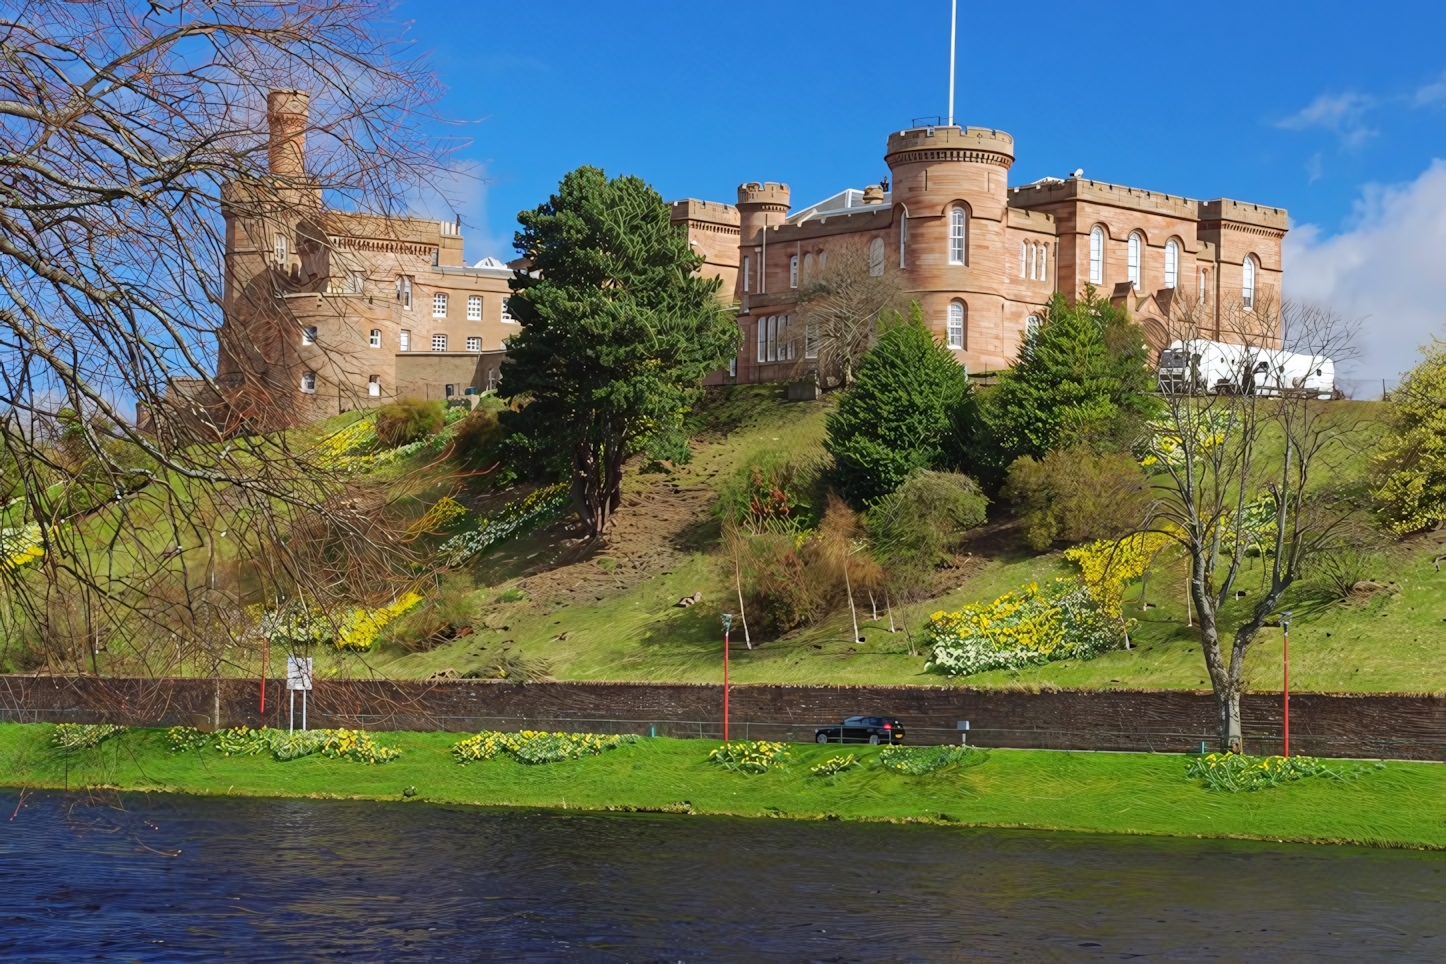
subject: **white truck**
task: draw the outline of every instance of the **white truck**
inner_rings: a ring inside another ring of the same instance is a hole
[[[1198,339],[1185,341],[1177,340],[1161,352],[1158,368],[1158,381],[1161,392],[1173,395],[1196,394],[1256,394],[1270,396],[1297,394],[1324,399],[1336,397],[1333,360],[1322,356]]]

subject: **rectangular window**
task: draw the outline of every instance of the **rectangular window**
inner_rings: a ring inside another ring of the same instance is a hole
[[[382,335],[381,330],[377,329],[371,329],[369,335],[369,346],[372,348],[381,348]]]
[[[743,291],[746,293],[751,291],[751,257],[745,256],[743,260]]]
[[[445,384],[445,396],[451,398],[455,393],[455,384],[451,383]]]
[[[736,357],[729,359],[728,372],[730,377],[737,377],[738,361]]]
[[[757,347],[757,361],[760,363],[767,361],[766,353],[767,349],[767,318],[761,318],[757,320],[757,331],[756,335]]]
[[[411,334],[410,330],[402,329],[399,334],[399,351],[405,352],[410,351],[410,342]]]
[[[348,282],[347,289],[349,293],[358,294],[364,293],[365,285],[365,273],[357,270],[348,271]]]
[[[790,258],[789,271],[789,288],[798,288],[799,262],[799,257],[796,255]]]
[[[446,318],[448,306],[448,294],[441,292],[436,292],[433,297],[432,317],[437,318]]]
[[[767,359],[771,362],[778,360],[778,320],[777,316],[770,316],[768,320],[768,330]]]
[[[810,320],[805,323],[805,358],[812,359],[817,359],[819,355],[818,334],[817,326],[816,322]]]
[[[469,336],[466,340],[466,349],[470,352],[481,352],[482,348],[482,338],[478,336]]]
[[[273,254],[274,260],[277,265],[286,265],[288,258],[288,242],[286,236],[282,234],[275,234],[273,241]]]
[[[368,390],[369,397],[380,397],[380,375],[369,375]]]
[[[1027,253],[1028,247],[1026,242],[1020,241],[1020,278],[1023,279],[1026,277],[1027,263]]]
[[[447,343],[448,339],[446,334],[434,334],[431,339],[431,347],[433,351],[439,352],[443,352],[447,351]]]
[[[1038,267],[1037,276],[1038,280],[1047,280],[1048,244],[1038,246]]]
[[[314,393],[316,389],[316,374],[311,371],[307,371],[302,374],[301,385],[302,391],[308,393]]]
[[[477,295],[470,295],[467,301],[467,312],[466,316],[468,321],[478,321],[482,320],[483,305],[483,300],[481,296]]]
[[[510,312],[510,299],[503,299],[501,307],[501,322],[507,324],[514,324],[515,320]]]
[[[396,298],[404,310],[410,311],[412,308],[412,293],[413,289],[412,284],[413,280],[411,276],[398,276],[396,279]]]
[[[302,345],[311,345],[315,344],[317,337],[317,326],[305,326],[302,330]]]

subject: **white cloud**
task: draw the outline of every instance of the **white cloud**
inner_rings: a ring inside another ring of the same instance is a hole
[[[1366,185],[1348,229],[1328,237],[1314,224],[1296,226],[1287,235],[1283,246],[1285,294],[1294,300],[1316,302],[1336,310],[1346,318],[1363,320],[1359,342],[1361,357],[1354,362],[1351,376],[1367,384],[1392,381],[1419,361],[1419,347],[1435,336],[1446,336],[1446,292],[1441,272],[1446,243],[1446,161],[1436,160],[1415,181],[1398,186]]]
[[[493,256],[505,262],[516,257],[511,236],[497,237],[491,232],[487,215],[488,183],[485,163],[474,161],[461,161],[451,169],[436,176],[430,185],[416,192],[411,209],[421,216],[450,221],[460,215],[467,263],[474,263],[484,257]]]
[[[1413,106],[1418,107],[1432,106],[1446,101],[1446,71],[1443,72],[1438,79],[1422,86],[1417,89],[1412,99]]]
[[[1321,128],[1335,132],[1347,148],[1356,148],[1380,132],[1364,125],[1364,114],[1376,105],[1376,99],[1353,91],[1337,95],[1322,94],[1301,110],[1276,122],[1276,127],[1289,130],[1305,130],[1313,128]]]

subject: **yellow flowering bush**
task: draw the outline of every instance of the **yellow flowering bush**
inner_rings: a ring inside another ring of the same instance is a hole
[[[320,466],[332,468],[350,467],[359,458],[351,454],[358,450],[371,448],[376,444],[377,438],[375,430],[375,413],[369,413],[345,427],[321,439],[315,449],[315,456]]]
[[[0,568],[13,569],[18,568],[42,557],[44,553],[40,526],[36,523],[22,526],[0,528]]]
[[[175,726],[168,729],[167,734],[168,745],[171,752],[186,752],[192,750],[200,750],[210,741],[210,737],[197,728],[186,726]]]
[[[443,496],[419,518],[409,526],[408,531],[411,535],[440,532],[453,525],[467,515],[468,510],[460,503],[450,496]]]
[[[1166,533],[1136,533],[1119,540],[1098,540],[1066,550],[1065,557],[1080,566],[1082,579],[1092,598],[1104,614],[1113,619],[1122,619],[1122,598],[1125,583],[1143,575],[1159,552],[1172,542]]]
[[[880,752],[877,761],[879,767],[907,775],[915,776],[930,773],[956,763],[967,763],[971,765],[984,762],[984,752],[968,746],[913,746],[889,745]]]
[[[604,735],[588,733],[570,733],[527,730],[515,733],[484,731],[454,744],[451,751],[459,764],[489,760],[505,752],[521,762],[531,764],[557,762],[595,755],[638,741],[638,736],[631,734]]]
[[[860,766],[860,762],[854,754],[848,754],[844,756],[836,756],[822,763],[811,768],[810,772],[815,776],[826,777],[831,777],[856,767]]]
[[[1305,756],[1273,756],[1261,758],[1241,754],[1215,753],[1192,759],[1187,768],[1187,776],[1200,780],[1206,789],[1228,792],[1249,792],[1279,786],[1285,783],[1309,777],[1323,777],[1340,781],[1353,779],[1369,772],[1369,768],[1359,764],[1339,764],[1332,766],[1316,758]],[[1384,763],[1376,763],[1375,769],[1384,769]]]
[[[709,753],[707,760],[727,770],[748,773],[763,773],[775,767],[784,768],[788,755],[786,744],[766,741],[737,741],[723,744]]]
[[[384,627],[422,602],[424,597],[414,591],[407,591],[389,604],[377,608],[355,607],[334,615],[307,606],[266,612],[253,607],[252,611],[259,614],[260,633],[276,645],[296,650],[329,642],[339,649],[368,650]]]
[[[1140,462],[1143,466],[1169,465],[1178,467],[1184,465],[1185,455],[1184,433],[1174,419],[1166,418],[1148,422],[1146,426],[1150,433],[1147,452]],[[1224,442],[1232,426],[1232,415],[1225,410],[1210,408],[1190,411],[1184,415],[1184,429],[1193,439],[1192,446],[1197,458]]]
[[[269,753],[278,761],[287,761],[319,753],[325,756],[370,764],[383,764],[399,757],[402,751],[377,744],[371,734],[364,731],[340,729],[324,729],[290,732],[276,728],[254,729],[244,726],[218,731],[214,738],[215,748],[225,756],[247,756]]]
[[[926,666],[956,677],[997,669],[1015,669],[1062,659],[1088,659],[1123,642],[1123,627],[1103,613],[1083,585],[1063,579],[1044,589],[1036,583],[1008,592],[989,603],[970,604],[955,612],[935,612],[925,626],[926,643],[931,654]]]
[[[53,737],[54,745],[66,750],[76,750],[93,748],[110,737],[126,730],[125,726],[110,724],[83,724],[63,723],[57,725]]]
[[[348,611],[339,622],[334,642],[338,649],[368,650],[382,629],[389,623],[412,609],[423,601],[423,596],[413,591],[408,591],[392,603],[375,609],[357,608]]]

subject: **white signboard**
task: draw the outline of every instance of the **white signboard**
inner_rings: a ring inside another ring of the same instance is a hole
[[[312,691],[312,668],[313,662],[311,657],[287,656],[287,689],[291,691]]]

